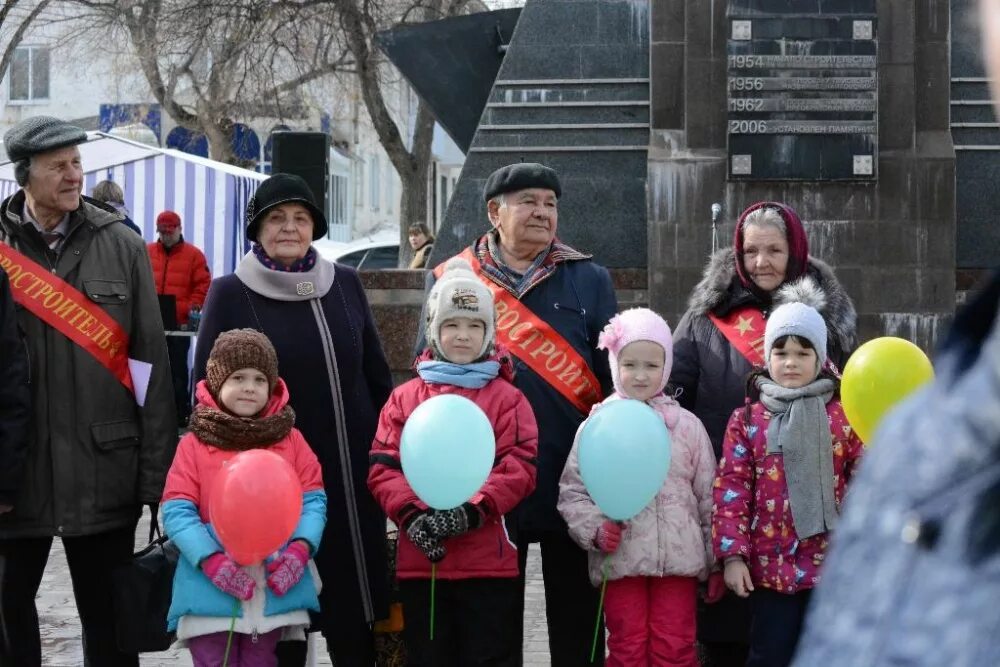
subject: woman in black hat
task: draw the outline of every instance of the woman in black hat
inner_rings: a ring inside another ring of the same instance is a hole
[[[372,623],[387,616],[388,596],[384,517],[367,490],[368,451],[375,433],[378,415],[392,388],[391,376],[359,277],[353,269],[324,260],[310,244],[326,234],[327,222],[304,180],[290,174],[275,174],[261,184],[247,207],[247,236],[254,244],[233,273],[213,281],[203,308],[195,364],[197,380],[204,376],[207,357],[216,337],[225,330],[248,327],[262,331],[273,342],[296,416],[296,425],[320,459],[329,504],[326,530],[315,559],[323,585],[320,613],[312,625],[323,633],[336,665],[374,665]],[[278,647],[281,665],[304,665],[305,644],[284,643]]]

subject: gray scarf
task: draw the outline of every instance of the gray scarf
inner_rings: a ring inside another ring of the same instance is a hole
[[[767,431],[767,454],[782,454],[791,512],[797,535],[801,540],[833,529],[837,517],[835,498],[832,439],[826,405],[832,398],[835,388],[834,381],[821,378],[803,387],[794,389],[784,388],[767,377],[759,377],[756,384],[761,393],[761,401],[772,415]]]
[[[265,297],[282,301],[304,301],[325,296],[333,285],[335,274],[334,264],[317,256],[316,264],[311,270],[303,272],[287,272],[268,269],[250,251],[240,262],[234,274],[251,290]]]

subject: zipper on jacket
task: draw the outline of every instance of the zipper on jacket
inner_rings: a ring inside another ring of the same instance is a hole
[[[164,254],[165,256],[163,268],[163,273],[161,281],[161,287],[160,294],[165,294],[166,285],[166,281],[168,272],[170,257],[169,249],[164,248]]]

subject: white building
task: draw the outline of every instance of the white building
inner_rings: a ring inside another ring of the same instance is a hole
[[[154,136],[162,147],[179,147],[177,138],[186,133],[164,111],[161,115],[128,42],[111,34],[96,40],[93,30],[82,33],[73,21],[43,22],[28,30],[0,84],[0,135],[23,118],[44,114],[74,121],[89,130],[112,128],[107,124],[131,126],[115,130],[132,139],[151,141]],[[305,118],[291,119],[265,118],[239,119],[245,125],[243,146],[255,157],[260,171],[270,172],[270,146],[267,140],[274,129],[325,131],[332,137],[328,212],[332,240],[342,241],[383,229],[396,229],[399,225],[400,180],[374,130],[353,77],[328,77],[310,84],[303,94],[308,111]],[[428,180],[428,223],[436,229],[465,158],[442,130],[436,126],[433,163]],[[387,72],[384,96],[403,136],[410,139],[418,99],[394,69]],[[148,122],[157,132],[135,133],[137,120]],[[53,8],[42,17],[60,18]],[[125,110],[130,117],[112,117]],[[108,47],[118,41],[120,48]]]

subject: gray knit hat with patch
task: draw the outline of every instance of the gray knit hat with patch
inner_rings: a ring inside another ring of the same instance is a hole
[[[426,334],[427,341],[436,352],[440,354],[440,327],[445,320],[458,317],[465,317],[482,321],[485,326],[485,333],[482,347],[477,358],[481,358],[489,353],[492,349],[495,333],[495,313],[493,296],[489,289],[474,273],[470,264],[464,259],[455,257],[448,261],[444,271],[431,290],[427,303],[426,314],[427,319]]]

